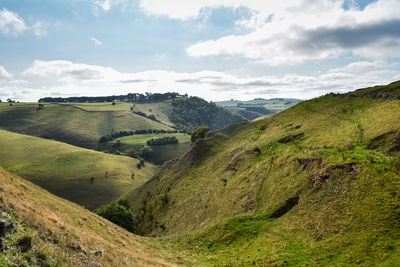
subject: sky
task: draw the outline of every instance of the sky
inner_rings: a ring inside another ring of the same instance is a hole
[[[197,96],[213,101],[233,99],[247,100],[261,97],[268,98],[285,97],[307,99],[333,92],[344,92],[400,80],[400,0],[186,0],[0,0],[0,99],[4,101],[9,98],[19,101],[36,101],[42,97],[97,96],[152,92],[175,92]]]

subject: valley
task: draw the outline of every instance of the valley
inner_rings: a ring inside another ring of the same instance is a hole
[[[188,266],[351,265],[398,265],[400,249],[399,222],[400,189],[399,154],[400,107],[397,96],[400,91],[400,81],[386,86],[368,88],[345,94],[330,94],[302,102],[269,118],[231,124],[221,129],[208,131],[205,136],[192,143],[188,134],[172,128],[154,129],[149,132],[133,132],[133,128],[114,132],[107,141],[98,145],[105,153],[42,138],[19,134],[4,130],[0,130],[0,164],[3,168],[1,194],[6,212],[12,211],[16,219],[23,218],[30,223],[22,231],[33,233],[33,240],[43,247],[44,243],[36,238],[36,229],[42,222],[26,208],[12,194],[19,194],[38,210],[51,214],[44,206],[52,205],[58,209],[55,222],[38,229],[59,233],[57,239],[62,240],[58,226],[66,227],[67,214],[85,214],[85,219],[76,219],[79,225],[71,230],[69,239],[61,242],[73,242],[86,252],[84,259],[98,261],[107,266],[120,261],[118,253],[127,253],[123,265],[133,262],[145,265],[166,266],[181,265]],[[116,236],[99,239],[90,232],[98,220],[105,220],[76,205],[57,198],[49,193],[71,200],[92,210],[117,200],[132,217],[136,236],[109,222],[101,224],[102,229],[114,229],[123,241],[113,241]],[[161,157],[160,167],[125,155],[138,147],[170,154],[171,161]],[[112,104],[74,104],[85,110],[116,109],[126,110],[127,103]],[[136,246],[151,246],[150,253],[158,253],[157,260],[148,258],[140,249],[129,249],[133,241]],[[62,261],[57,246],[49,245],[46,256]],[[86,253],[100,247],[104,252],[103,257]],[[24,180],[29,180],[51,192],[46,192]],[[52,104],[45,104],[43,110],[51,110]],[[164,117],[163,127],[172,127]],[[37,258],[36,251],[31,251],[32,260]],[[157,146],[168,140],[175,143]],[[151,108],[142,106],[141,113]],[[172,146],[170,152],[165,151],[166,146]],[[43,195],[39,200],[34,197],[38,194]],[[76,262],[83,258],[71,258]]]

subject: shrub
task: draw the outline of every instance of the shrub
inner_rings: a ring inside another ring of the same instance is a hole
[[[94,212],[99,215],[116,224],[122,227],[131,232],[135,232],[135,226],[133,216],[131,212],[129,210],[129,205],[127,201],[125,200],[120,200],[117,202],[112,202],[96,209]]]
[[[147,145],[150,146],[159,146],[169,144],[175,144],[179,142],[177,138],[174,136],[169,137],[167,136],[168,137],[163,137],[155,139],[151,139],[147,141]]]
[[[146,160],[149,160],[150,159],[153,152],[152,148],[150,147],[145,147],[141,149],[140,152],[140,157],[141,157]]]
[[[193,143],[198,140],[198,139],[203,138],[205,137],[206,133],[210,131],[210,128],[206,126],[202,126],[200,127],[193,132],[191,138],[192,143]]]
[[[99,139],[99,143],[105,143],[109,141],[109,137],[107,136],[103,136]]]

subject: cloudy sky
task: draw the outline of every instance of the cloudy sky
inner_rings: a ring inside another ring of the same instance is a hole
[[[4,101],[8,98],[24,101],[35,101],[45,96],[102,95],[125,94],[131,92],[164,92],[173,91],[202,97],[208,100],[243,99],[282,97],[310,98],[330,92],[346,91],[378,84],[384,84],[400,79],[400,0],[187,0],[0,0],[0,99]]]

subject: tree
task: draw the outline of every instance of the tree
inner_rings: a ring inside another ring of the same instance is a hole
[[[134,232],[135,230],[135,226],[133,216],[131,212],[129,211],[129,207],[128,202],[123,200],[119,200],[118,202],[112,202],[108,204],[94,210],[95,213],[120,226],[128,230],[129,231]]]
[[[200,127],[193,132],[191,138],[192,143],[193,143],[198,140],[198,139],[203,138],[207,135],[205,134],[210,131],[210,128],[206,126],[202,126]]]

